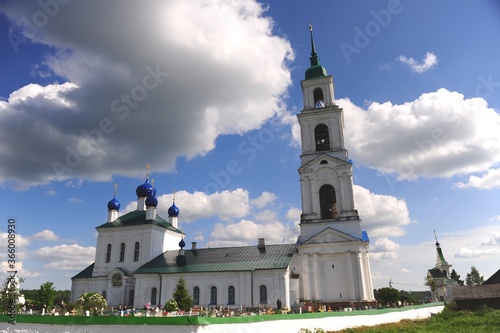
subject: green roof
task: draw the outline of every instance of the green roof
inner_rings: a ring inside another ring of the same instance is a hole
[[[79,273],[71,278],[72,279],[76,279],[91,278],[93,273],[93,268],[94,270],[95,263],[93,263]]]
[[[328,76],[326,69],[322,66],[320,65],[316,65],[318,66],[312,66],[307,69],[305,75],[305,79],[310,79],[320,77],[324,77]]]
[[[174,227],[167,221],[157,214],[154,220],[146,220],[146,211],[139,211],[135,210],[137,211],[130,212],[118,218],[112,222],[107,222],[95,228],[97,229],[106,228],[127,227],[131,226],[148,225],[156,225],[172,231],[182,234],[184,233],[178,229]]]
[[[442,250],[438,245],[437,251],[438,257],[441,263],[443,264],[447,264],[447,263],[442,252]]]
[[[435,269],[429,269],[428,271],[432,277],[433,278],[448,278],[446,272],[444,272],[437,268],[433,268]]]
[[[249,271],[265,269],[283,269],[287,268],[294,253],[296,248],[295,244],[281,244],[277,245],[269,245],[265,246],[265,250],[261,250],[256,246],[209,248],[193,250],[185,250],[184,253],[186,261],[186,265],[177,265],[178,250],[167,251],[137,269],[133,274],[148,273],[161,273],[165,274],[182,273],[207,272],[236,271]]]
[[[309,29],[310,29],[311,47],[312,53],[311,51],[310,64],[311,66],[306,70],[305,75],[305,79],[311,79],[319,77],[324,77],[328,76],[326,69],[322,66],[321,67],[319,57],[317,54],[315,47],[313,35],[312,31],[312,27],[310,24]]]

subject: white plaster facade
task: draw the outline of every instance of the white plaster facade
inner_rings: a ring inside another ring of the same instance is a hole
[[[337,303],[354,301],[371,303],[375,302],[368,253],[368,236],[361,228],[361,221],[354,203],[352,163],[344,146],[343,130],[344,126],[343,109],[335,104],[333,79],[320,64],[312,40],[311,66],[306,74],[306,79],[301,82],[303,94],[304,108],[298,116],[301,132],[302,151],[299,171],[302,200],[302,212],[300,226],[300,243],[297,257],[292,260],[291,269],[294,274],[299,276],[299,293],[303,300]]]

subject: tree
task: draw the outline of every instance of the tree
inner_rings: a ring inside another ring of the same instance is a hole
[[[36,294],[35,303],[36,308],[40,309],[44,308],[49,309],[53,308],[55,302],[56,292],[56,291],[53,285],[53,282],[46,282],[41,285],[39,290]]]
[[[19,303],[19,299],[20,295],[19,287],[22,282],[24,282],[24,279],[20,278],[16,275],[6,277],[0,289],[0,312],[5,314],[10,313],[13,311],[18,312],[23,305]]]
[[[484,280],[483,276],[480,275],[477,269],[473,266],[471,266],[471,270],[470,273],[467,273],[466,278],[466,285],[469,286],[481,285],[484,281]]]
[[[401,301],[405,301],[408,303],[413,304],[417,304],[421,303],[415,296],[411,291],[400,290],[401,297],[400,299]]]
[[[460,275],[453,269],[450,275],[450,278],[454,280],[458,283],[459,286],[463,286],[464,285],[464,281],[462,280],[460,280]]]
[[[430,288],[431,292],[435,295],[438,300],[439,298],[439,296],[437,292],[437,282],[432,276],[428,275],[427,275],[425,279],[425,280],[424,284]]]
[[[178,281],[176,287],[176,288],[173,294],[173,299],[177,302],[179,309],[183,310],[184,311],[189,311],[193,305],[193,301],[191,296],[190,296],[188,291],[187,286],[185,279],[181,276]]]
[[[101,310],[107,308],[107,302],[105,298],[99,293],[95,293],[87,292],[80,296],[75,304],[76,309],[77,308],[78,312],[82,313],[87,310],[93,311]]]
[[[400,300],[401,296],[400,292],[396,289],[388,287],[378,289],[377,294],[377,301],[378,301],[383,304],[393,303],[397,303]]]

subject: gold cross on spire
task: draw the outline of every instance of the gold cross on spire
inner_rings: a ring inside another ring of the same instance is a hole
[[[114,196],[116,196],[118,187],[118,185],[116,182],[114,185]]]

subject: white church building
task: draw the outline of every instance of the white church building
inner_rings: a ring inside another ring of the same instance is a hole
[[[354,203],[352,175],[353,169],[343,139],[343,109],[335,104],[333,79],[319,61],[310,27],[312,53],[302,86],[304,107],[298,117],[301,129],[302,154],[299,170],[302,206],[300,221],[300,235],[296,243],[267,245],[264,238],[260,238],[257,245],[239,247],[197,248],[195,241],[186,249],[185,236],[178,226],[179,209],[174,202],[168,211],[168,221],[157,214],[156,188],[149,182],[149,173],[145,183],[137,187],[137,209],[119,217],[120,204],[115,196],[108,204],[108,221],[96,228],[98,234],[95,261],[72,278],[71,302],[75,301],[83,292],[97,292],[103,294],[111,307],[120,305],[141,308],[148,303],[153,306],[163,305],[171,298],[180,277],[185,279],[195,305],[206,306],[275,306],[278,299],[289,309],[302,303],[329,305],[333,307],[346,306],[353,301],[358,306],[375,304],[368,254],[369,240],[366,232],[361,230],[361,221]]]

